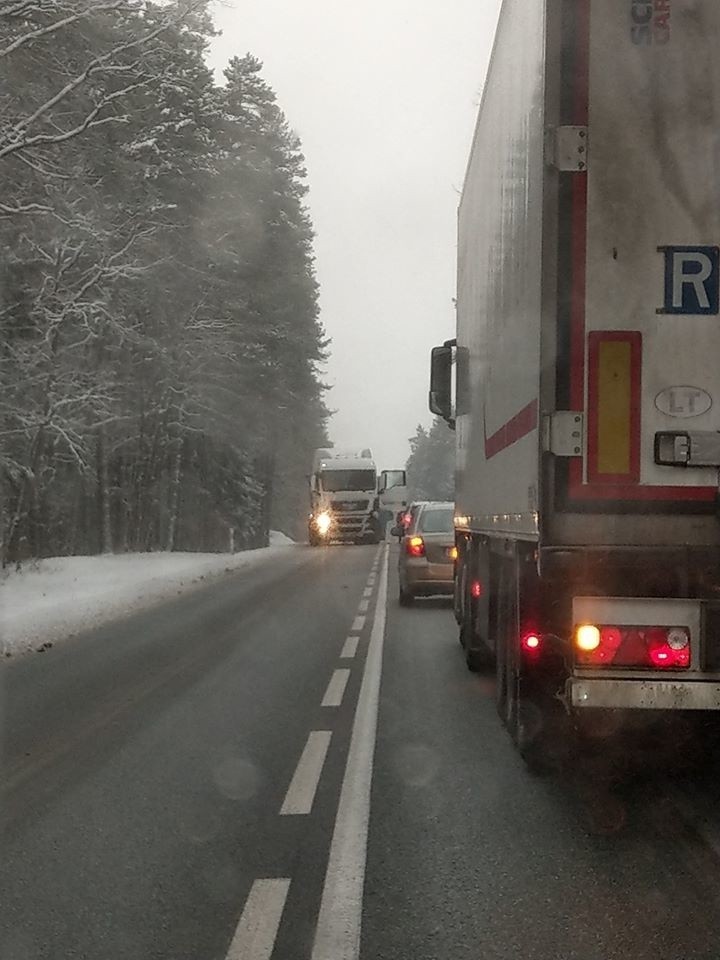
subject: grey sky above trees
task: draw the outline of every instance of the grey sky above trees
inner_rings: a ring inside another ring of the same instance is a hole
[[[219,69],[232,52],[249,50],[264,62],[264,74],[275,89],[291,124],[301,137],[309,178],[309,204],[314,226],[322,321],[332,343],[326,378],[333,386],[326,402],[337,411],[329,429],[337,444],[372,445],[381,467],[404,464],[418,420],[430,425],[426,404],[429,348],[453,332],[454,322],[456,208],[500,4],[499,0],[370,0],[353,6],[333,0],[232,0],[214,6],[215,21],[224,34],[212,42],[211,64]]]

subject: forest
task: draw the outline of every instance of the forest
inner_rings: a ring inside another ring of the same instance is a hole
[[[411,452],[406,464],[410,500],[455,500],[455,435],[441,418],[435,417],[429,429],[418,424],[415,436],[409,439]]]
[[[206,0],[0,0],[0,241],[3,253],[0,280],[2,391],[0,395],[0,540],[3,566],[32,557],[151,550],[229,550],[264,545],[271,527],[292,535],[301,530],[307,507],[304,479],[312,449],[326,442],[327,413],[320,371],[328,346],[319,318],[304,160],[297,140],[253,54],[235,56],[217,79],[205,61],[214,30]]]

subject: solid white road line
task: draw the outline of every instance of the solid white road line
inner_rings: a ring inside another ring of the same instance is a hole
[[[359,604],[358,609],[359,613],[366,613],[368,609],[369,605],[369,600],[365,599],[362,599]]]
[[[372,587],[368,586],[364,591],[363,593],[363,597],[367,598],[371,597],[373,591]]]
[[[259,879],[254,881],[227,955],[227,960],[269,960],[272,953],[291,881],[285,878]]]
[[[346,686],[350,675],[350,669],[335,669],[329,683],[321,704],[324,707],[337,707],[341,705]]]
[[[372,773],[376,735],[387,598],[387,551],[385,549],[376,610],[354,722],[347,762],[337,812],[312,955],[312,960],[355,960],[359,959],[363,891],[366,862]]]
[[[366,617],[364,616],[356,616],[353,623],[351,628],[352,632],[358,632],[362,631],[365,623]]]
[[[311,812],[315,795],[331,739],[331,731],[322,730],[310,732],[308,739],[297,766],[280,811],[280,815],[305,815]]]
[[[348,636],[345,642],[340,655],[340,658],[344,659],[349,658],[354,658],[356,653],[359,639],[357,636]]]

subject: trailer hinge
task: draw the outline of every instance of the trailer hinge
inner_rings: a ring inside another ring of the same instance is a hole
[[[588,150],[589,146],[588,127],[582,126],[563,125],[556,128],[552,131],[553,136],[548,138],[551,145],[550,156],[551,164],[558,170],[562,172],[585,172],[588,168]]]
[[[559,457],[573,457],[582,455],[583,441],[584,417],[582,413],[562,410],[543,416],[543,450]]]

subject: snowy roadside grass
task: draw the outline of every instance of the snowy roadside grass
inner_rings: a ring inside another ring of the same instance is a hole
[[[230,554],[188,553],[140,553],[115,555],[50,558],[29,564],[20,571],[8,571],[0,582],[0,654],[7,656],[34,650],[41,650],[80,631],[95,627],[188,591],[224,574],[257,565],[286,552],[294,544],[286,536],[273,530],[270,547]]]

